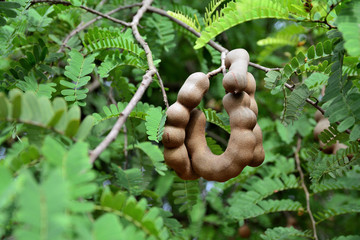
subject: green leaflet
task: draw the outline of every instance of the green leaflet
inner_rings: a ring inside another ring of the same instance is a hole
[[[313,237],[313,236],[310,231],[301,231],[291,226],[292,227],[278,227],[270,229],[267,229],[263,235],[261,235],[261,238],[265,240],[278,240],[305,239],[309,239]]]
[[[327,209],[321,212],[318,212],[314,213],[314,218],[315,218],[317,223],[319,223],[329,218],[340,215],[350,213],[359,213],[360,211],[360,205],[357,203],[353,204],[349,204],[340,206],[336,208],[331,209]]]
[[[181,205],[179,209],[180,213],[187,210],[191,210],[198,200],[200,191],[199,190],[199,182],[196,180],[192,181],[188,180],[183,180],[176,176],[175,181],[173,185],[173,191],[172,195],[175,197],[174,204],[179,205]]]
[[[102,211],[111,212],[121,217],[128,222],[132,224],[137,228],[141,229],[143,233],[156,239],[168,239],[169,235],[168,231],[164,226],[164,222],[160,215],[160,210],[154,207],[147,210],[147,202],[144,198],[138,201],[132,196],[128,197],[125,193],[121,192],[117,192],[116,194],[112,194],[109,188],[105,188],[101,196],[100,203],[101,201],[101,206],[97,206],[97,209]]]
[[[69,65],[65,67],[66,71],[65,70],[64,75],[70,79],[71,81],[60,80],[60,84],[66,87],[67,89],[61,91],[61,93],[65,98],[66,101],[74,102],[75,105],[84,106],[87,104],[82,101],[86,98],[86,94],[88,91],[88,89],[82,87],[88,83],[91,77],[86,75],[89,75],[93,70],[95,66],[93,63],[95,59],[94,55],[87,56],[85,59],[82,54],[75,50],[73,50],[69,53],[70,57],[68,61]]]
[[[17,16],[17,12],[13,10],[21,7],[21,5],[15,2],[0,2],[0,26],[2,26],[6,25],[7,22],[5,18],[3,17],[14,18]]]
[[[164,162],[164,157],[162,152],[157,145],[155,145],[150,142],[143,142],[135,145],[134,147],[139,149],[143,151],[150,159],[155,168],[156,171],[161,175],[165,175],[164,171],[168,170],[167,169],[167,167]]]
[[[352,1],[349,3],[347,3],[347,6],[341,10],[336,20],[336,24],[337,24],[340,31],[343,35],[345,42],[344,46],[350,55],[355,56],[360,56],[360,17],[358,13],[360,12],[360,1]]]
[[[166,115],[164,111],[160,108],[150,108],[147,112],[145,119],[146,132],[148,136],[148,139],[157,142],[161,141],[164,129],[166,119]]]
[[[145,189],[147,185],[147,183],[143,177],[143,174],[140,169],[136,168],[133,168],[125,170],[122,169],[118,166],[114,164],[113,163],[111,168],[113,171],[114,175],[113,180],[113,184],[124,188],[128,191],[130,195],[134,195],[136,196],[142,193]]]
[[[99,50],[110,48],[119,48],[131,53],[141,58],[145,58],[145,51],[141,48],[134,42],[131,30],[128,30],[123,33],[122,34],[121,29],[117,28],[100,28],[96,27],[89,30],[85,35],[83,43],[89,52],[93,52]]]
[[[239,24],[248,21],[256,19],[266,18],[289,19],[289,11],[287,5],[284,5],[276,1],[268,0],[253,0],[249,1],[229,2],[221,11],[221,15],[201,32],[201,36],[197,39],[196,44],[193,48],[198,49],[204,46],[213,38],[226,30]]]
[[[93,116],[87,116],[81,123],[80,118],[80,110],[78,106],[74,106],[68,110],[66,103],[63,98],[56,98],[51,102],[46,96],[38,97],[32,92],[23,93],[16,88],[9,93],[10,98],[8,100],[4,94],[5,93],[0,93],[0,108],[1,112],[0,117],[0,121],[15,121],[42,128],[49,129],[69,137],[73,137],[79,139],[84,139],[89,133],[93,125]]]
[[[289,94],[291,95],[286,98],[285,97],[284,109],[282,117],[282,121],[286,124],[289,124],[296,120],[301,116],[303,108],[306,102],[306,100],[311,94],[312,93],[305,84],[301,84],[303,85],[296,86],[295,89]]]
[[[69,217],[66,213],[67,202],[69,198],[66,189],[66,185],[64,180],[61,176],[60,170],[55,170],[50,172],[48,176],[39,184],[38,184],[33,176],[28,172],[23,176],[24,186],[17,199],[18,210],[17,208],[18,223],[22,225],[22,227],[16,229],[15,234],[16,238],[21,240],[24,239],[63,239],[69,229]]]

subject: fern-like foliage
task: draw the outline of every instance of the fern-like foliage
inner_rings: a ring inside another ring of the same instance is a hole
[[[35,84],[28,82],[35,81],[37,86],[37,79],[41,79],[42,81],[47,82],[48,78],[46,74],[55,74],[54,68],[48,65],[59,59],[63,54],[52,54],[52,56],[47,56],[49,55],[49,51],[46,45],[43,40],[40,38],[36,39],[37,43],[32,46],[32,51],[26,51],[25,53],[26,57],[20,58],[18,62],[19,64],[9,70],[11,75],[5,74],[6,78],[10,80],[16,80],[16,85],[24,91],[29,90],[34,90],[38,88]],[[52,82],[52,86],[56,86],[56,84]],[[41,87],[46,84],[40,84]],[[25,77],[32,78],[30,80]]]
[[[314,193],[318,193],[326,191],[337,190],[345,189],[354,190],[360,190],[360,182],[359,182],[357,177],[353,177],[346,175],[346,176],[335,178],[337,179],[324,179],[321,183],[315,182],[312,183],[311,188]]]
[[[74,104],[81,106],[85,106],[86,102],[80,101],[85,99],[87,95],[88,89],[82,89],[81,87],[85,86],[89,81],[91,77],[86,75],[91,73],[95,66],[94,62],[95,58],[93,55],[88,56],[84,58],[81,53],[77,52],[76,50],[72,50],[69,54],[70,58],[68,61],[69,65],[65,67],[64,75],[72,81],[61,80],[60,84],[68,88],[61,91],[62,95],[64,95],[66,101],[74,102]]]
[[[282,121],[286,124],[293,123],[291,122],[295,121],[301,116],[303,108],[306,102],[306,100],[311,94],[311,93],[308,88],[305,84],[300,84],[302,85],[297,86],[291,93],[289,97],[285,98],[284,109],[282,117]]]
[[[41,150],[44,157],[44,163],[48,170],[42,173],[39,181],[29,170],[22,171],[19,177],[20,182],[17,189],[19,192],[16,202],[16,210],[17,222],[21,227],[15,230],[15,235],[17,239],[42,239],[40,238],[62,239],[70,235],[76,234],[76,227],[70,226],[69,222],[76,218],[79,226],[85,223],[84,214],[89,213],[92,209],[92,204],[84,200],[79,201],[80,198],[83,199],[96,192],[96,185],[91,182],[96,177],[92,171],[88,156],[88,151],[87,144],[82,142],[78,142],[67,151],[61,143],[51,137],[46,137]]]
[[[150,108],[147,112],[145,119],[146,132],[148,136],[148,139],[157,142],[161,141],[164,129],[166,119],[166,115],[164,111],[163,112],[161,108]]]
[[[231,217],[237,220],[242,222],[246,219],[253,218],[261,215],[266,214],[277,212],[288,211],[298,211],[303,209],[301,203],[287,199],[281,200],[263,200],[258,202],[257,204],[243,205],[232,204],[229,208],[228,211]]]
[[[218,115],[215,110],[211,109],[202,109],[203,113],[204,112],[207,122],[213,123],[214,124],[225,130],[226,132],[230,133],[231,129],[229,125],[225,125],[223,121],[222,121]]]
[[[17,16],[17,12],[13,10],[21,7],[21,5],[19,3],[15,2],[0,2],[0,26],[2,26],[6,25],[7,22],[5,18],[4,17],[10,18],[14,18]]]
[[[168,14],[174,18],[175,18],[180,21],[186,24],[190,27],[199,32],[201,31],[201,27],[198,22],[195,14],[195,18],[185,15],[178,11],[175,12],[171,11],[167,11]]]
[[[323,221],[332,217],[344,214],[351,213],[359,213],[360,211],[360,204],[349,204],[345,205],[342,205],[335,208],[329,209],[327,209],[321,212],[314,213],[314,218],[315,218],[317,223],[319,223]]]
[[[295,239],[308,239],[312,238],[312,235],[310,231],[301,231],[292,227],[276,227],[278,228],[267,229],[263,235],[261,235],[261,238],[265,240],[285,240],[290,239],[288,240]]]
[[[243,191],[233,194],[232,199],[229,199],[230,206],[228,210],[229,214],[234,218],[242,222],[245,219],[255,217],[267,213],[281,211],[293,211],[297,210],[301,208],[301,203],[290,200],[262,200],[265,198],[275,193],[276,192],[299,187],[297,179],[294,175],[283,175],[279,178],[265,178],[263,179],[253,178],[253,180],[250,184],[242,186],[248,191],[244,192]]]
[[[265,83],[265,87],[272,89],[272,94],[276,94],[276,93],[280,92],[285,82],[296,72],[300,74],[310,68],[310,64],[317,60],[322,58],[327,57],[332,54],[333,48],[332,42],[328,39],[327,41],[318,43],[316,46],[312,46],[307,50],[306,54],[300,52],[279,72],[275,71],[271,71],[266,74]],[[325,71],[328,69],[323,67],[321,70]]]
[[[224,151],[221,146],[217,144],[217,143],[214,139],[210,137],[206,137],[207,146],[208,146],[212,153],[216,154],[217,155],[221,155]]]
[[[120,32],[120,29],[110,28],[109,29],[103,28],[99,28],[95,27],[95,28],[89,30],[86,34],[84,38],[83,45],[87,48],[89,52],[93,52],[99,50],[111,48],[117,48],[122,49],[131,53],[141,58],[145,58],[145,53],[143,49],[138,46],[134,41],[130,30],[124,32],[124,33]]]
[[[141,150],[148,156],[152,163],[155,168],[156,172],[161,175],[165,175],[165,171],[167,171],[167,168],[164,162],[164,157],[162,152],[157,145],[153,144],[150,142],[143,142],[135,145],[134,147],[139,149]]]
[[[103,121],[113,118],[118,117],[128,104],[124,102],[120,102],[116,105],[112,103],[109,107],[105,106],[103,108],[104,114],[102,114],[94,113],[93,116],[95,120],[95,124],[97,124]],[[143,120],[146,120],[147,113],[150,109],[155,108],[154,106],[147,103],[138,102],[137,104],[131,113],[129,117],[136,118]],[[160,132],[160,127],[159,130]]]
[[[128,197],[126,193],[122,192],[118,192],[114,194],[106,187],[102,194],[101,199],[101,206],[96,206],[96,209],[99,210],[109,212],[114,214],[135,227],[134,231],[141,231],[145,233],[149,237],[153,239],[169,239],[169,233],[168,229],[164,226],[164,222],[160,214],[160,210],[157,208],[152,208],[148,209],[146,199],[142,199],[138,202],[133,196]],[[141,239],[145,239],[145,235],[144,237]]]
[[[150,26],[156,30],[156,36],[157,36],[155,41],[158,46],[162,46],[166,52],[175,47],[176,45],[174,41],[175,38],[174,29],[172,22],[168,19],[159,15],[152,14],[152,17],[146,19],[147,25]]]
[[[201,32],[201,36],[197,39],[196,44],[194,48],[198,49],[202,47],[213,38],[226,30],[239,24],[244,22],[262,18],[290,19],[289,18],[290,11],[289,6],[285,1],[265,0],[247,0],[243,1],[229,2],[221,11],[214,21]],[[299,5],[298,1],[292,5]]]
[[[334,127],[336,126],[332,125],[327,129],[326,129],[318,135],[320,141],[325,144],[325,147],[330,146],[336,143],[337,141],[344,142],[348,139],[349,136],[345,133],[344,132],[340,132]]]
[[[227,0],[211,0],[208,4],[206,8],[205,7],[205,11],[204,18],[205,26],[208,26],[212,24],[212,22],[213,22],[218,19],[220,15],[220,11],[217,11],[217,8]]]
[[[331,239],[334,240],[360,240],[360,235],[350,235],[348,236],[341,236],[333,238]]]
[[[172,194],[175,199],[174,202],[175,204],[180,205],[179,211],[182,212],[187,210],[191,210],[198,200],[200,191],[199,190],[199,182],[196,180],[193,181],[183,180],[176,176],[174,180],[174,182],[172,186],[174,190]]]
[[[296,46],[299,42],[299,35],[304,33],[306,29],[303,26],[295,24],[292,24],[285,27],[277,32],[272,36],[260,40],[256,43],[260,46],[266,46],[271,45],[272,47],[275,45],[282,45]]]
[[[360,17],[358,13],[360,12],[360,3],[357,1],[351,1],[346,7],[341,10],[336,20],[339,30],[342,32],[345,42],[344,46],[350,55],[358,57],[360,54],[360,38],[359,34],[360,28]]]
[[[360,147],[357,142],[351,142],[351,145],[347,148],[338,150],[335,155],[326,156],[319,151],[315,156],[314,160],[307,162],[311,170],[310,175],[312,181],[317,182],[323,179],[323,177],[328,175],[333,178],[336,178],[336,176],[343,176],[350,169],[352,165],[356,164],[360,158],[360,150],[359,152]]]
[[[113,183],[118,186],[124,188],[128,191],[130,195],[134,195],[137,196],[141,194],[144,190],[147,185],[147,182],[143,179],[143,174],[140,169],[134,168],[123,170],[118,166],[114,164],[110,165],[114,175],[114,176],[112,180]]]
[[[93,124],[93,117],[89,116],[84,119],[80,125],[80,108],[77,106],[73,106],[69,110],[66,103],[63,98],[56,98],[51,102],[46,96],[38,97],[32,92],[23,93],[15,88],[9,94],[9,100],[4,93],[0,93],[0,121],[10,122],[14,121],[45,129],[50,129],[63,135],[77,139],[84,139],[89,134]]]

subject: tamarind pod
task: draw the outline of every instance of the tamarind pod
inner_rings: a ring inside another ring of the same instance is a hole
[[[188,155],[188,151],[183,143],[180,147],[174,148],[164,148],[164,154],[165,162],[170,168],[174,169],[176,173],[181,179],[186,180],[194,180],[200,177],[199,176],[199,175],[195,173],[192,167],[191,162]]]
[[[250,163],[249,166],[254,167],[256,167],[262,164],[265,158],[265,153],[262,142],[263,138],[262,136],[262,132],[260,127],[257,123],[253,130],[256,140],[256,143],[254,151],[254,155],[253,159]]]
[[[328,129],[330,125],[330,123],[327,118],[324,118],[320,120],[317,124],[314,129],[314,136],[315,140],[319,140],[318,135],[323,131],[326,129]]]
[[[341,149],[345,149],[349,147],[348,146],[344,144],[337,142],[338,143],[334,144],[333,154],[336,154],[337,151]]]
[[[198,72],[190,75],[180,89],[178,93],[177,101],[181,104],[188,108],[190,110],[197,106],[201,101],[204,95],[208,90],[210,85],[208,77],[204,73]]]
[[[334,147],[334,145],[333,145],[326,147],[326,145],[321,141],[320,141],[318,137],[321,132],[329,128],[330,124],[329,120],[326,118],[322,118],[317,124],[314,129],[314,136],[315,140],[318,140],[323,152],[329,154],[333,153]]]
[[[323,114],[318,110],[315,112],[315,118],[316,122],[318,122],[323,119],[325,118]]]
[[[255,79],[251,73],[249,72],[247,72],[247,86],[244,91],[250,96],[251,100],[250,104],[250,108],[256,115],[257,117],[258,113],[258,107],[255,99],[256,83]]]
[[[193,168],[196,173],[205,179],[223,182],[240,174],[243,169],[246,165],[250,164],[254,156],[253,152],[256,144],[256,138],[253,132],[256,122],[256,116],[254,112],[249,109],[250,103],[250,98],[247,93],[243,92],[236,94],[229,93],[224,96],[223,100],[223,104],[230,117],[231,132],[227,147],[224,153],[220,155],[213,155],[207,145],[205,137],[205,131],[206,119],[204,113],[195,109],[190,112],[190,120],[186,129],[186,136],[185,143],[190,157],[192,161]]]
[[[247,71],[249,60],[249,55],[246,50],[242,49],[237,49],[230,51],[227,55],[225,59],[225,67],[229,68],[229,72],[224,75],[223,82],[223,87],[227,92],[236,93],[243,91],[246,87],[247,83]]]
[[[199,178],[199,177],[193,170],[184,141],[185,141],[185,130],[190,118],[190,111],[200,103],[204,95],[207,91],[209,87],[209,79],[204,73],[198,72],[192,74],[188,77],[179,91],[177,101],[169,107],[166,113],[167,117],[162,138],[162,142],[164,146],[164,155],[165,163],[172,168],[173,168],[179,177],[185,180],[193,180]]]

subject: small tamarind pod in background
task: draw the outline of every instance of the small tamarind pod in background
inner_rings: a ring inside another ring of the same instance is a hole
[[[325,153],[329,154],[333,153],[334,147],[334,145],[328,146],[330,147],[325,148],[325,144],[321,141],[320,141],[318,137],[321,132],[330,127],[330,123],[327,118],[326,118],[322,115],[320,111],[317,111],[315,114],[315,120],[318,120],[318,122],[314,129],[314,136],[315,140],[318,140],[321,148],[324,150],[321,150]]]
[[[247,71],[249,60],[249,55],[247,51],[243,49],[237,49],[230,51],[227,55],[225,59],[225,64],[226,68],[229,68],[229,72],[226,73],[223,79],[223,87],[227,92],[236,93],[243,91],[247,86]]]
[[[205,137],[205,131],[206,119],[204,113],[196,109],[192,110],[190,120],[186,130],[186,138],[185,143],[195,172],[207,180],[213,180],[221,182],[226,181],[240,174],[244,167],[248,165],[253,159],[253,154],[256,143],[256,138],[252,130],[256,124],[256,114],[249,108],[250,104],[250,97],[245,91],[238,94],[229,93],[224,96],[223,101],[224,108],[228,112],[230,119],[231,133],[227,148],[223,154],[219,155],[213,154],[207,145]]]
[[[172,168],[173,168],[179,177],[185,180],[193,180],[199,178],[199,175],[194,172],[191,163],[185,144],[185,129],[188,124],[190,117],[190,111],[199,104],[209,87],[209,78],[203,73],[197,72],[199,73],[194,73],[189,76],[179,91],[177,101],[169,107],[166,113],[167,114],[167,118],[162,139],[162,142],[164,146],[164,155],[165,163]]]

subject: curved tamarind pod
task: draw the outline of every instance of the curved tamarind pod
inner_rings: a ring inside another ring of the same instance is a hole
[[[263,141],[262,132],[260,127],[257,123],[253,130],[253,132],[256,138],[256,145],[254,151],[254,156],[253,160],[249,165],[249,166],[254,167],[261,165],[265,158],[265,154],[262,142]],[[255,79],[251,73],[247,72],[247,86],[245,90],[244,91],[249,94],[251,100],[250,101],[250,109],[254,112],[257,117],[258,113],[258,107],[255,99],[256,83]]]
[[[249,55],[247,51],[243,49],[237,49],[230,51],[227,55],[225,59],[225,67],[229,68],[229,72],[224,75],[223,82],[223,87],[227,92],[236,93],[243,91],[247,85],[247,71],[249,60]]]
[[[192,161],[192,165],[196,173],[208,180],[213,180],[223,182],[240,174],[244,167],[250,164],[254,156],[253,154],[256,143],[256,138],[253,132],[256,122],[256,114],[249,108],[250,104],[250,97],[245,91],[238,94],[229,93],[224,96],[223,101],[224,107],[228,113],[230,118],[231,133],[227,148],[223,154],[219,155],[213,154],[207,145],[205,137],[205,131],[206,119],[204,113],[195,109],[191,111],[191,115],[189,123],[186,129],[186,138],[185,143]]]
[[[193,180],[200,177],[193,171],[186,147],[185,146],[185,129],[188,124],[190,117],[190,111],[200,103],[204,95],[207,91],[209,87],[209,78],[203,73],[198,72],[190,75],[185,82],[179,91],[177,101],[169,107],[166,113],[167,114],[167,118],[162,139],[162,142],[164,146],[164,155],[165,163],[172,168],[173,168],[179,177],[185,180]]]

